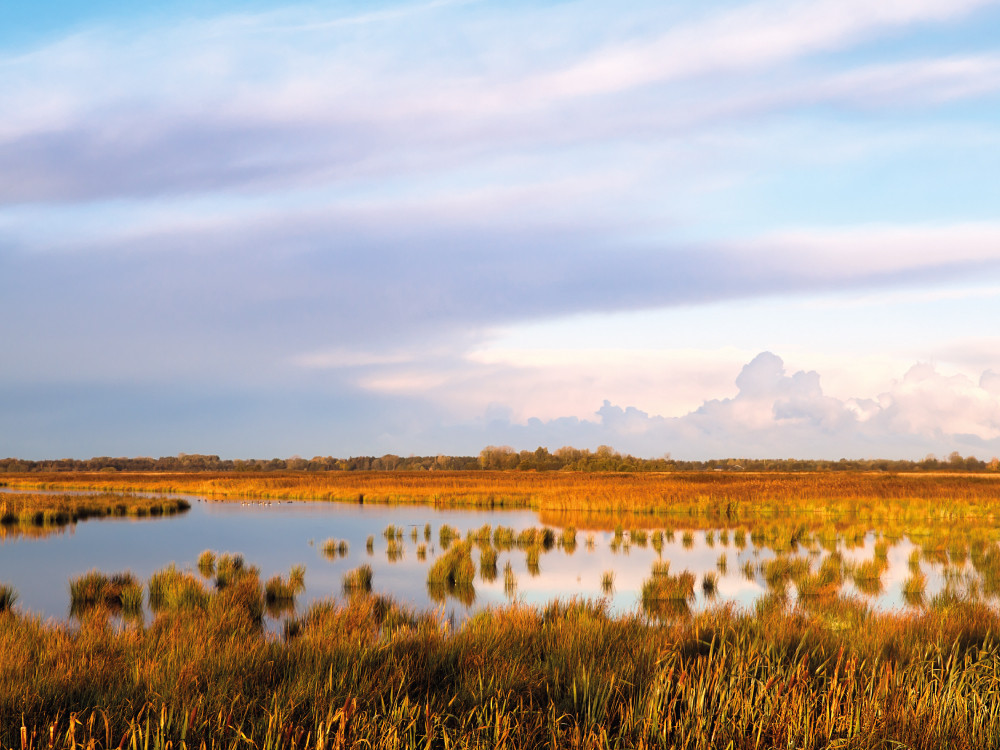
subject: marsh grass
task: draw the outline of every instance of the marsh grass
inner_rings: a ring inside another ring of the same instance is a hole
[[[466,541],[456,543],[435,561],[428,571],[427,584],[429,596],[435,601],[444,602],[449,596],[457,599],[467,606],[472,604],[475,599],[474,581],[476,572],[471,555],[472,544]]]
[[[192,575],[180,570],[172,564],[166,568],[156,572],[151,576],[148,586],[150,607],[154,613],[168,611],[181,611],[197,609],[203,609],[207,606],[209,595],[201,581]]]
[[[209,579],[215,575],[216,556],[212,550],[206,549],[198,556],[197,565],[199,571],[204,578]]]
[[[516,541],[516,537],[513,529],[509,527],[497,526],[493,535],[493,544],[498,550],[507,551],[513,549]]]
[[[386,551],[387,560],[391,563],[395,563],[403,559],[404,555],[404,546],[402,541],[398,538],[395,537],[388,540]]]
[[[122,614],[129,618],[142,614],[143,588],[133,574],[127,571],[109,576],[95,570],[73,579],[69,582],[70,594],[70,611],[72,615],[81,616],[95,608],[104,609],[114,614]]]
[[[577,530],[573,525],[565,527],[558,536],[558,546],[563,549],[566,553],[571,555],[575,552],[577,545]]]
[[[0,614],[11,610],[16,602],[18,597],[16,590],[11,586],[4,584],[0,584]]]
[[[277,575],[272,577],[265,583],[264,590],[265,603],[270,614],[275,616],[287,611],[293,611],[295,607],[295,597],[305,589],[305,570],[304,566],[299,565],[292,568],[287,579]]]
[[[504,570],[504,589],[505,595],[508,599],[512,599],[516,596],[517,588],[517,578],[510,561],[508,560],[505,565]]]
[[[342,582],[342,588],[345,594],[351,595],[360,594],[366,594],[372,592],[372,586],[373,574],[371,566],[366,564],[347,572],[343,577]]]
[[[72,626],[6,611],[0,615],[0,748],[20,747],[23,724],[26,750],[200,748],[429,747],[732,748],[798,748],[857,747],[972,748],[1000,746],[1000,716],[994,709],[1000,665],[1000,617],[994,609],[952,593],[947,602],[904,616],[870,611],[861,601],[838,597],[799,610],[771,594],[750,614],[725,606],[687,614],[684,600],[661,622],[634,614],[612,616],[600,602],[558,601],[537,609],[520,604],[483,611],[457,625],[432,614],[414,612],[378,595],[319,602],[285,625],[285,638],[270,636],[253,620],[253,601],[263,599],[259,582],[247,573],[227,588],[208,593],[205,608],[162,611],[148,627],[115,629],[90,618]]]
[[[335,560],[339,558],[346,557],[349,553],[349,543],[345,540],[340,540],[333,538],[326,539],[322,546],[322,552],[324,556],[331,560]],[[369,550],[373,549],[373,538],[369,536]]]
[[[904,581],[902,588],[902,594],[905,602],[911,606],[922,606],[925,602],[926,588],[927,580],[925,575],[918,570],[911,572],[910,576]]]
[[[658,555],[661,555],[664,547],[664,534],[663,530],[655,530],[651,536],[651,546]]]
[[[704,595],[708,598],[714,598],[718,592],[718,574],[710,571],[704,573],[702,579],[702,588]]]
[[[722,553],[717,560],[716,567],[720,574],[726,575],[728,570],[728,559],[726,553]]]
[[[442,524],[439,530],[439,544],[442,550],[446,551],[454,540],[462,538],[460,532],[455,528],[447,524]]]
[[[526,551],[525,560],[528,573],[533,577],[539,576],[541,572],[540,567],[540,555],[542,550],[541,546],[536,544],[530,547]]]
[[[862,593],[872,596],[881,594],[884,589],[881,578],[887,567],[886,561],[877,557],[852,567],[851,576],[855,585]]]
[[[179,498],[146,497],[117,493],[102,493],[75,495],[66,495],[35,493],[6,493],[0,496],[0,537],[27,534],[44,534],[46,529],[56,529],[89,519],[121,517],[139,518],[171,516],[190,510],[190,502]]]
[[[808,600],[817,599],[830,599],[838,595],[843,583],[843,561],[839,553],[831,553],[824,559],[815,573],[807,571],[794,579],[799,598]]]
[[[601,590],[605,595],[610,596],[614,591],[614,584],[615,574],[613,570],[608,570],[603,573],[601,579]]]
[[[489,524],[485,524],[478,529],[472,530],[468,533],[468,538],[476,544],[482,547],[490,546],[492,541],[492,528]]]
[[[485,582],[491,582],[496,580],[498,574],[497,565],[497,560],[498,554],[496,549],[491,546],[481,548],[480,557],[480,578]]]
[[[654,568],[650,578],[643,583],[641,591],[642,608],[649,616],[660,619],[675,617],[689,613],[689,605],[694,599],[695,575],[687,570],[672,576],[661,568],[656,568],[654,563]]]
[[[245,578],[259,578],[259,571],[256,567],[247,565],[242,555],[226,553],[217,558],[215,582],[215,587],[220,590],[224,589],[239,582]]]

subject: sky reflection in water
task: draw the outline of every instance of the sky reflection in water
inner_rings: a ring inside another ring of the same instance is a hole
[[[211,502],[191,497],[192,509],[183,515],[154,519],[111,519],[84,521],[43,537],[9,536],[0,544],[0,582],[12,585],[19,592],[18,607],[44,617],[65,618],[69,611],[68,580],[94,569],[107,573],[129,570],[145,582],[154,572],[172,563],[197,572],[196,559],[204,549],[241,554],[261,571],[262,581],[276,574],[286,576],[293,565],[306,566],[305,591],[296,599],[300,613],[313,601],[342,596],[342,575],[361,564],[369,564],[374,571],[373,590],[422,609],[441,607],[429,597],[426,584],[428,568],[440,554],[439,527],[446,523],[465,533],[486,524],[520,529],[543,526],[536,513],[529,510],[499,511],[440,509],[424,506],[361,505],[317,502]],[[477,576],[474,602],[470,608],[449,597],[443,614],[460,618],[481,607],[506,603],[503,570],[509,560],[517,578],[516,600],[541,605],[555,598],[607,596],[611,612],[624,613],[640,607],[642,582],[649,577],[652,563],[661,557],[651,544],[626,544],[613,551],[614,531],[578,529],[576,549],[572,554],[557,546],[541,555],[538,576],[529,574],[524,550],[499,551],[496,580],[487,583]],[[770,549],[756,547],[747,536],[745,549],[737,548],[733,533],[693,531],[686,544],[679,528],[663,545],[662,558],[669,560],[672,574],[687,569],[697,575],[695,609],[708,603],[700,585],[706,572],[719,574],[715,601],[750,606],[768,589],[759,570],[750,581],[742,570],[748,560],[756,567],[775,556]],[[904,607],[901,587],[908,574],[907,560],[914,546],[905,539],[890,547],[882,594],[868,600],[880,608]],[[404,527],[402,559],[389,562],[383,532],[388,524]],[[861,562],[874,556],[875,535],[867,534],[862,545],[842,551],[845,561]],[[328,537],[349,542],[348,555],[329,560],[321,550]],[[939,571],[924,562],[930,596],[943,585]],[[426,560],[419,560],[416,551],[428,522],[433,529]],[[610,596],[601,590],[602,573],[614,571],[614,586]],[[374,536],[374,554],[366,552],[367,536]],[[726,574],[718,571],[718,559],[726,554]],[[814,571],[826,554],[825,550],[811,560]],[[841,591],[848,594],[857,591],[847,579]],[[479,550],[473,549],[473,558],[478,570]],[[412,541],[411,529],[418,530],[418,542]]]

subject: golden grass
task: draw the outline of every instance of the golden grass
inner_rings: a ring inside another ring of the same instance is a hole
[[[734,519],[746,514],[785,513],[791,500],[793,509],[822,515],[845,503],[859,515],[898,513],[938,518],[980,513],[985,500],[1000,500],[1000,481],[992,475],[924,475],[867,473],[723,474],[716,473],[640,474],[547,472],[348,472],[302,473],[285,471],[272,473],[238,472],[189,474],[72,472],[2,475],[2,481],[10,487],[189,493],[216,498],[320,499],[355,502],[408,503],[489,507],[531,507],[549,510],[651,512],[682,508]],[[935,505],[941,499],[949,500],[947,508]],[[648,527],[638,516],[635,528]]]
[[[239,585],[208,593],[203,607],[164,610],[149,626],[115,628],[99,610],[73,627],[7,611],[0,615],[0,747],[21,747],[22,725],[26,748],[223,747],[229,748],[448,747],[505,748],[546,747],[808,748],[845,747],[980,748],[1000,744],[1000,716],[993,708],[1000,699],[1000,617],[990,608],[962,602],[905,616],[874,613],[854,600],[839,598],[807,610],[774,607],[757,617],[725,607],[658,623],[636,614],[612,617],[600,602],[564,601],[536,609],[518,605],[484,611],[457,627],[433,615],[410,611],[383,597],[359,594],[345,603],[321,602],[287,624],[284,639],[266,635],[253,614],[264,594],[258,579],[244,577]]]
[[[22,536],[42,536],[72,524],[91,518],[121,517],[140,518],[167,516],[183,512],[191,507],[187,500],[176,498],[144,497],[127,494],[103,492],[84,495],[36,493],[0,493],[0,538]]]

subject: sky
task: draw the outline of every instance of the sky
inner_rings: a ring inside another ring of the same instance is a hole
[[[476,454],[486,445],[612,447],[644,457],[909,458],[1000,453],[1000,0],[720,0],[716,2],[454,1],[301,3],[166,0],[149,9],[136,3],[38,1],[0,6],[0,456],[41,458],[209,453],[227,457]]]

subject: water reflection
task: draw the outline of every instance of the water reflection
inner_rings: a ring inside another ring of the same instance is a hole
[[[650,618],[671,618],[712,604],[730,602],[756,612],[792,603],[811,608],[829,606],[841,597],[858,597],[878,608],[939,606],[968,597],[994,602],[1000,594],[1000,551],[996,530],[981,524],[972,530],[959,525],[870,528],[864,520],[777,520],[710,528],[686,527],[676,519],[634,514],[451,510],[422,506],[381,506],[311,502],[249,503],[208,502],[192,497],[190,512],[146,523],[116,516],[72,527],[72,533],[49,536],[27,532],[5,535],[0,550],[0,581],[18,590],[20,608],[49,617],[65,618],[71,611],[70,581],[94,571],[131,576],[149,587],[151,577],[174,562],[176,607],[189,604],[203,591],[218,585],[219,561],[247,560],[272,589],[265,614],[273,619],[284,617],[322,598],[353,596],[370,589],[421,609],[437,606],[448,616],[462,616],[477,609],[516,600],[538,605],[567,595],[606,599],[609,611],[622,613],[641,608]],[[287,572],[305,568],[298,584]]]

